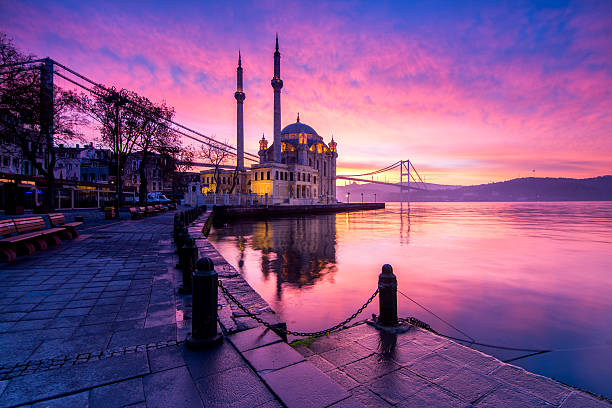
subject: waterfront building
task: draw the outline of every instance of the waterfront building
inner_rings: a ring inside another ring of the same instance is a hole
[[[328,145],[324,140],[312,127],[300,121],[299,112],[296,122],[288,125],[281,129],[281,90],[284,86],[280,73],[280,53],[277,35],[274,56],[274,71],[271,83],[274,95],[274,122],[272,143],[268,146],[268,140],[263,136],[259,143],[259,163],[252,165],[248,170],[244,166],[244,128],[243,115],[246,96],[243,85],[243,70],[240,52],[238,57],[237,78],[237,88],[234,96],[237,103],[237,170],[213,169],[202,171],[200,179],[202,193],[250,193],[269,197],[267,202],[277,204],[323,204],[336,203],[336,176],[337,144],[332,137]]]

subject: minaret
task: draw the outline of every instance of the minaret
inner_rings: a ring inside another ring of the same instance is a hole
[[[243,102],[246,97],[243,91],[243,70],[241,64],[241,55],[239,50],[238,66],[237,69],[237,90],[234,95],[237,102],[237,167],[239,171],[244,171],[244,135],[243,112]]]
[[[274,90],[274,136],[273,143],[274,147],[273,154],[273,161],[281,163],[281,90],[283,86],[283,82],[280,78],[280,55],[278,41],[278,33],[276,36],[276,46],[274,54],[274,75],[271,81],[271,85]]]

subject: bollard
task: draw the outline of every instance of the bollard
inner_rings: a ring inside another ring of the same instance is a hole
[[[382,266],[382,271],[379,277],[378,283],[379,295],[379,313],[378,324],[389,326],[394,326],[398,324],[397,307],[397,280],[391,265],[387,264]]]
[[[195,240],[192,238],[187,238],[185,245],[181,249],[181,254],[179,254],[179,263],[181,263],[182,269],[182,285],[179,289],[179,292],[183,294],[192,294],[192,275],[195,269],[195,266],[198,259],[198,249],[195,244]]]
[[[223,340],[222,334],[218,332],[217,327],[218,276],[214,268],[213,261],[209,258],[202,258],[197,261],[196,269],[193,274],[192,279],[193,290],[192,309],[192,331],[186,340],[187,346],[192,349],[200,349],[212,347],[220,344]]]
[[[180,254],[180,249],[185,245],[185,241],[189,236],[187,229],[185,226],[181,226],[177,234],[177,237],[175,242],[176,246],[176,251],[174,251],[178,254]]]

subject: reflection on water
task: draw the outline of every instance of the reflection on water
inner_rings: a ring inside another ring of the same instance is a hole
[[[293,329],[311,331],[329,327],[354,312],[372,293],[382,264],[392,263],[401,290],[483,343],[558,351],[515,361],[525,368],[604,395],[612,396],[612,258],[612,203],[434,203],[388,204],[385,210],[318,216],[296,217],[262,221],[243,221],[212,231],[211,240],[228,261],[233,264]],[[400,316],[414,316],[431,324],[434,329],[450,335],[459,334],[400,296],[398,303]],[[485,348],[481,349],[502,359],[516,358],[520,353]],[[377,312],[377,301],[366,309],[363,318]]]

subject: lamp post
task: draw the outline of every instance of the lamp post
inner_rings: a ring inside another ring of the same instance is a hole
[[[364,194],[362,191],[361,196],[361,201],[363,205],[363,198]]]
[[[115,207],[116,205],[115,218],[119,219],[120,217],[119,210],[120,212],[121,196],[121,176],[120,155],[121,145],[120,122],[120,107],[124,105],[127,101],[127,92],[124,88],[118,91],[112,87],[110,94],[107,96],[106,101],[114,104],[115,112],[115,135],[114,140],[116,159],[116,200]]]
[[[374,202],[376,203],[377,202],[376,199],[377,194],[375,192],[374,195]]]
[[[350,192],[347,192],[346,195],[347,199],[347,203],[350,203]]]

